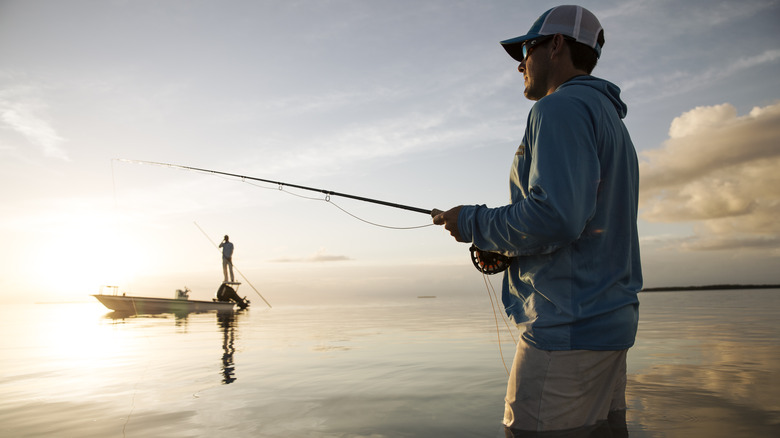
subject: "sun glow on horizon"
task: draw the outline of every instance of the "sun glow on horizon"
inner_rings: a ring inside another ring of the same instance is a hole
[[[139,243],[129,234],[121,231],[122,227],[109,215],[68,215],[49,225],[46,230],[39,233],[39,238],[27,245],[33,251],[34,265],[30,267],[31,272],[27,277],[33,288],[63,296],[75,293],[86,294],[97,293],[101,285],[125,284],[132,281],[145,267],[145,258]]]

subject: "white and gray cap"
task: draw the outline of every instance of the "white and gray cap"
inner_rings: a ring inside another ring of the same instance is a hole
[[[528,32],[524,35],[502,41],[501,44],[510,56],[521,63],[523,59],[522,46],[526,41],[549,35],[561,34],[571,38],[594,49],[599,58],[604,43],[603,28],[595,15],[583,7],[575,5],[562,5],[550,9],[541,15],[533,24]]]

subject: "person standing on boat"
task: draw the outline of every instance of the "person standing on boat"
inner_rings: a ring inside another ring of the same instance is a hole
[[[628,109],[620,97],[620,89],[610,82],[591,76],[604,44],[604,30],[595,15],[580,6],[559,6],[546,11],[532,26],[527,34],[500,42],[511,57],[520,62],[518,69],[524,76],[524,96],[535,102],[528,115],[523,141],[515,152],[510,175],[511,204],[496,208],[479,205],[458,206],[447,211],[433,210],[434,224],[442,225],[457,241],[471,243],[483,251],[496,252],[512,258],[503,280],[502,300],[506,311],[522,331],[507,386],[504,420],[508,437],[522,431],[550,431],[618,424],[616,429],[625,432],[626,351],[634,344],[638,321],[638,292],[642,285],[637,219],[639,174],[636,152],[623,121]]]
[[[228,271],[229,273],[230,283],[234,282],[234,277],[232,260],[232,256],[234,249],[233,243],[229,241],[229,236],[225,234],[224,239],[220,244],[219,247],[222,248],[222,264],[223,270],[224,282],[228,282]]]

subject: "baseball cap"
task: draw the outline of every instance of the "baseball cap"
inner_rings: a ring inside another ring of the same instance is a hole
[[[584,44],[594,49],[599,58],[604,41],[603,36],[603,28],[595,15],[583,7],[574,5],[562,5],[550,9],[542,14],[533,24],[527,34],[502,41],[501,44],[510,56],[521,63],[523,59],[522,50],[522,45],[526,41],[543,36],[559,34],[573,38],[576,42]]]

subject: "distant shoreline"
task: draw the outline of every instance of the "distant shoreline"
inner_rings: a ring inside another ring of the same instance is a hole
[[[643,289],[639,292],[654,292],[677,291],[690,291],[713,290],[723,290],[746,289],[769,289],[780,288],[780,284],[766,284],[762,285],[742,284],[720,284],[716,285],[692,286],[657,287]]]

